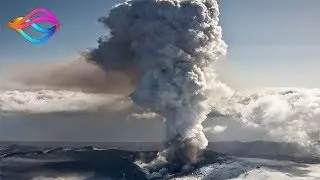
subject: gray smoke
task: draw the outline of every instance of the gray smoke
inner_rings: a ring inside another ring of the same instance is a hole
[[[87,62],[82,58],[71,58],[69,59],[59,60],[51,62],[45,62],[13,63],[4,65],[5,69],[6,70],[0,71],[0,81],[1,79],[0,89],[36,90],[48,89],[53,90],[74,90],[84,92],[93,93],[116,94],[127,95],[132,92],[135,81],[135,76],[131,76],[135,72],[123,71],[111,71],[105,72],[95,65]]]
[[[217,0],[133,0],[115,6],[111,11],[108,17],[103,17],[99,19],[110,31],[110,37],[99,38],[99,47],[86,55],[88,60],[97,64],[107,71],[114,70],[137,72],[138,81],[131,97],[136,104],[160,114],[166,118],[167,140],[171,153],[184,152],[183,161],[192,163],[200,150],[206,148],[208,142],[203,132],[202,122],[206,119],[211,107],[212,93],[224,87],[224,85],[217,81],[212,69],[215,62],[221,56],[226,54],[226,45],[222,38],[221,28],[218,24],[219,20],[219,10]],[[175,157],[170,154],[168,158]]]

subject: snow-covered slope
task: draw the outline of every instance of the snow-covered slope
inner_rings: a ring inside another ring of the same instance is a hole
[[[173,178],[176,180],[224,180],[228,179],[239,180],[316,180],[320,179],[320,164],[309,164],[297,163],[289,161],[267,160],[263,159],[251,158],[234,158],[237,160],[229,163],[215,164],[203,167],[197,170],[191,175],[186,176],[178,178]]]

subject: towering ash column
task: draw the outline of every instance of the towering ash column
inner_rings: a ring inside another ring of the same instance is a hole
[[[212,70],[214,62],[222,55],[226,54],[226,45],[222,39],[221,28],[218,24],[219,7],[216,0],[135,0],[119,4],[112,9],[108,17],[99,19],[110,29],[110,38],[100,38],[98,48],[90,52],[88,59],[98,64],[106,70],[135,71],[138,79],[135,90],[131,95],[132,100],[138,105],[152,110],[166,117],[167,133],[167,139],[174,152],[177,145],[185,151],[187,156],[191,162],[199,150],[203,149],[207,146],[208,142],[203,132],[203,128],[201,124],[206,118],[210,110],[209,93],[212,97],[212,91],[215,87],[216,81]]]

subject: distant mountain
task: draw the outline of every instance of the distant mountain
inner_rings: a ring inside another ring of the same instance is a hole
[[[40,177],[41,175],[52,176],[71,174],[83,174],[81,175],[92,174],[92,179],[107,178],[120,179],[124,177],[129,180],[141,180],[148,179],[145,173],[145,170],[140,168],[135,162],[138,160],[148,163],[157,157],[157,151],[142,151],[136,152],[114,149],[101,149],[90,146],[79,148],[56,148],[44,150],[39,150],[33,149],[27,146],[13,145],[7,147],[1,154],[2,173],[0,177],[11,179],[31,179],[35,177]],[[171,164],[163,164],[162,168],[166,168],[168,170],[166,176],[171,178],[186,175],[192,173],[191,171],[199,168],[208,164],[221,163],[230,159],[223,155],[212,151],[204,151],[201,159],[198,163],[193,165],[190,171],[177,172],[176,169],[172,169],[173,165]],[[9,147],[13,148],[11,153],[10,151]],[[22,151],[17,151],[18,148]],[[28,149],[24,149],[25,146]]]
[[[317,156],[308,151],[304,148],[300,148],[296,143],[276,142],[261,141],[245,142],[233,141],[231,142],[219,142],[209,143],[207,148],[214,151],[228,155],[236,156],[241,157],[249,157],[268,158],[268,159],[276,157],[277,159],[281,159],[286,160],[286,159],[299,161],[310,162],[315,162],[320,163],[320,155]]]
[[[303,157],[300,150],[296,145],[288,143],[255,141],[257,142],[220,142],[210,143],[208,147],[199,158],[198,163],[192,164],[189,169],[177,171],[177,164],[161,164],[153,168],[146,169],[137,162],[149,164],[157,157],[157,151],[129,151],[112,148],[101,148],[102,146],[111,147],[121,143],[99,143],[99,148],[92,146],[80,146],[88,143],[70,143],[64,142],[56,143],[50,147],[46,145],[41,146],[39,142],[29,142],[21,145],[17,144],[4,143],[0,143],[0,178],[7,180],[23,180],[27,179],[38,180],[52,180],[52,177],[58,177],[65,180],[144,180],[149,179],[192,180],[224,180],[236,178],[244,179],[296,179],[315,180],[320,178],[317,174],[320,167],[320,162],[318,157],[308,156]],[[133,143],[137,148],[139,144],[143,147],[152,147],[146,143]],[[122,147],[129,147],[132,143],[122,143]],[[58,146],[58,144],[70,144],[66,146]],[[250,157],[248,158],[239,158],[234,156]],[[158,146],[157,143],[150,143]],[[35,143],[37,146],[30,145]],[[225,154],[217,152],[224,152]]]

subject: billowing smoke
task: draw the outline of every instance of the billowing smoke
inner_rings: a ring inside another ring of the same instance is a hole
[[[233,104],[234,111],[233,114],[238,114],[240,118],[235,118],[242,121],[240,122],[247,126],[264,131],[274,140],[297,143],[300,146],[318,156],[320,155],[320,146],[319,142],[320,134],[320,124],[319,120],[320,114],[320,89],[290,88],[265,88],[254,92],[245,97],[240,98],[241,100]]]
[[[96,63],[107,71],[114,70],[126,71],[131,70],[138,72],[138,82],[131,96],[134,103],[160,114],[166,118],[167,134],[167,140],[170,151],[168,158],[173,157],[177,158],[178,154],[171,154],[179,151],[184,152],[177,160],[186,163],[194,162],[199,151],[207,146],[208,142],[203,132],[202,122],[206,119],[211,107],[212,93],[224,87],[222,83],[216,82],[212,67],[219,57],[226,54],[226,45],[222,38],[221,28],[218,24],[219,20],[219,12],[217,0],[139,0],[135,1],[128,1],[113,8],[108,17],[99,19],[110,31],[111,36],[99,39],[99,48],[93,50],[86,56],[89,60]]]

